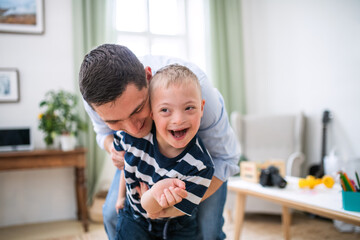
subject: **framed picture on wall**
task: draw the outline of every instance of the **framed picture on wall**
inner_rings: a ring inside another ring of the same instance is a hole
[[[19,74],[17,69],[10,69],[0,68],[0,103],[3,102],[18,102],[20,98],[19,83]]]
[[[4,1],[0,1],[0,32],[15,33],[43,34],[44,30],[44,0],[6,0]]]

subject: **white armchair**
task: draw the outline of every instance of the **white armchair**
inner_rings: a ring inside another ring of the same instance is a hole
[[[293,176],[301,176],[302,170],[302,165],[305,159],[303,152],[304,141],[305,119],[304,115],[300,113],[296,115],[242,115],[236,111],[231,114],[231,124],[237,136],[240,143],[242,155],[250,161],[261,162],[271,159],[280,159],[285,160],[286,168],[286,175]],[[281,214],[281,207],[266,201],[254,197],[248,196],[246,204],[246,212],[254,212],[276,214]],[[235,197],[229,192],[227,202],[225,208],[230,209]]]

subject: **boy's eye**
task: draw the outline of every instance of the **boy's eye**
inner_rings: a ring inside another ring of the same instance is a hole
[[[193,106],[189,106],[188,108],[187,106],[185,110],[190,110],[195,108]]]
[[[163,112],[168,112],[168,109],[164,108],[159,111]]]

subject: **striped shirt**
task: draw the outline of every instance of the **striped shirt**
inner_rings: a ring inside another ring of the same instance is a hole
[[[183,152],[175,158],[168,158],[160,153],[157,143],[155,131],[155,126],[153,126],[152,131],[146,136],[142,138],[135,138],[128,134],[122,131],[117,131],[114,135],[114,146],[117,151],[126,151],[125,156],[125,164],[124,171],[126,183],[127,196],[130,206],[138,213],[147,218],[146,212],[141,206],[140,197],[136,190],[136,186],[140,186],[139,182],[144,182],[151,188],[157,182],[166,178],[177,178],[185,182],[186,188],[188,196],[178,203],[173,206],[187,215],[191,215],[193,210],[198,206],[211,181],[214,171],[214,167],[212,159],[200,139],[196,136],[192,139]]]

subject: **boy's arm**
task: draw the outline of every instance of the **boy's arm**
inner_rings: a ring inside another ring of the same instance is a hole
[[[124,173],[122,173],[120,178],[119,187],[118,198],[115,207],[118,213],[119,209],[123,209],[124,207],[126,195],[126,184],[125,180]]]
[[[156,218],[161,218],[176,217],[186,215],[184,214],[186,213],[182,212],[173,206],[168,208],[162,210],[162,211],[157,214]]]
[[[164,209],[155,217],[159,218],[174,217],[185,215],[186,214],[182,212],[172,206]],[[222,181],[214,176],[213,175],[211,183],[208,189],[205,193],[201,201],[203,201],[209,197],[215,192],[217,191],[217,190],[223,183]]]
[[[174,205],[182,201],[183,198],[187,197],[187,193],[185,189],[185,184],[182,180],[171,178],[167,178],[169,179],[164,179],[154,184],[150,190],[146,191],[146,187],[144,187],[145,183],[141,183],[141,192],[143,193],[141,197],[141,204],[145,211],[146,210],[149,215],[155,215],[160,213],[164,209]]]
[[[160,212],[163,209],[153,195],[150,189],[143,194],[141,198],[141,204],[145,211],[150,215],[156,214]],[[142,182],[141,184],[143,184]]]
[[[217,190],[223,183],[222,181],[214,176],[213,175],[211,183],[209,187],[205,193],[201,201],[203,201],[209,197],[215,192],[217,191]],[[162,218],[171,217],[175,217],[185,215],[185,214],[174,207],[171,207],[164,209],[159,213],[157,217]]]

